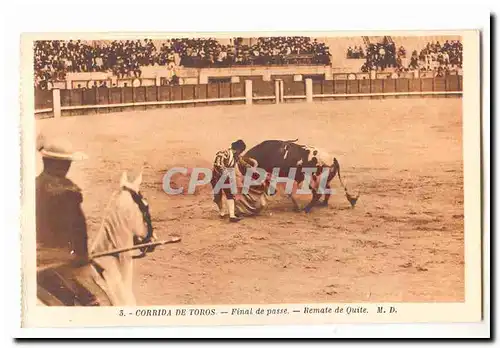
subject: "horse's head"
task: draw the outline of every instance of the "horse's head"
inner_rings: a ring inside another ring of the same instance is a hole
[[[142,182],[142,170],[141,172],[134,181],[130,182],[126,172],[123,173],[120,182],[120,192],[118,198],[119,206],[126,209],[128,224],[133,235],[134,244],[142,244],[151,242],[156,239],[153,229],[149,207],[149,205],[146,199],[142,194],[140,190],[140,186]]]
[[[123,172],[120,182],[119,191],[113,195],[106,209],[106,214],[103,219],[101,226],[89,249],[89,253],[103,252],[122,248],[129,247],[133,244],[143,244],[157,240],[154,232],[148,203],[140,191],[140,187],[142,180],[142,171],[134,181],[129,181],[127,173]],[[154,248],[142,248],[143,256],[146,251],[152,251]]]

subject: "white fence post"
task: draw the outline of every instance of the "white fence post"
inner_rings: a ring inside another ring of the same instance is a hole
[[[252,105],[253,100],[252,81],[253,80],[245,80],[245,99],[246,97],[245,104],[248,105]]]
[[[312,79],[308,78],[305,80],[306,96],[306,101],[310,103],[311,102],[313,101],[313,92]]]
[[[61,106],[60,89],[56,88],[54,88],[52,89],[53,95],[53,112],[54,118],[58,118],[61,117]]]
[[[284,103],[284,81],[282,80],[280,80],[280,102],[283,103]]]
[[[280,79],[276,79],[275,82],[275,103],[278,104],[281,102],[280,93]]]

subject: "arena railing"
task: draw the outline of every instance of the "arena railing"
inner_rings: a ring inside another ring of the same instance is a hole
[[[273,81],[246,80],[242,83],[235,84],[227,83],[202,85],[164,86],[113,88],[105,88],[107,95],[100,95],[99,89],[91,89],[83,91],[75,90],[62,90],[64,94],[62,103],[60,88],[44,92],[45,102],[38,104],[35,110],[36,117],[58,117],[68,115],[74,115],[91,112],[121,111],[125,109],[206,105],[227,104],[282,103],[300,101],[312,102],[316,100],[324,100],[405,97],[456,97],[462,95],[462,78],[459,74],[440,78],[412,79],[407,78],[393,79],[364,79],[326,80],[314,81],[308,77],[304,82],[278,78]],[[78,98],[71,101],[71,94],[77,94]]]

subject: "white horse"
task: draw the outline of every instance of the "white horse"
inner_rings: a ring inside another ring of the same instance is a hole
[[[114,193],[111,198],[105,213],[106,213],[99,230],[89,249],[90,256],[100,253],[134,246],[136,244],[147,243],[155,240],[148,204],[140,192],[140,187],[142,180],[142,171],[133,182],[129,182],[126,171],[121,178],[119,191]],[[92,259],[90,281],[94,281],[108,298],[100,302],[109,303],[113,306],[135,306],[136,300],[133,291],[133,261],[134,251],[128,251]],[[58,305],[57,300],[53,298],[52,305]],[[39,298],[38,304],[44,305]]]

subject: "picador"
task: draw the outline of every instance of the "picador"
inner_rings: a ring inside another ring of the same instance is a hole
[[[39,137],[37,147],[43,158],[43,171],[36,179],[36,231],[37,253],[37,266],[44,269],[37,273],[38,298],[47,305],[82,306],[109,305],[107,297],[100,287],[94,282],[91,274],[87,244],[88,240],[86,220],[81,206],[83,199],[81,189],[66,176],[73,161],[81,160],[86,158],[85,154],[72,151],[70,145],[64,140],[47,141],[43,137]]]

